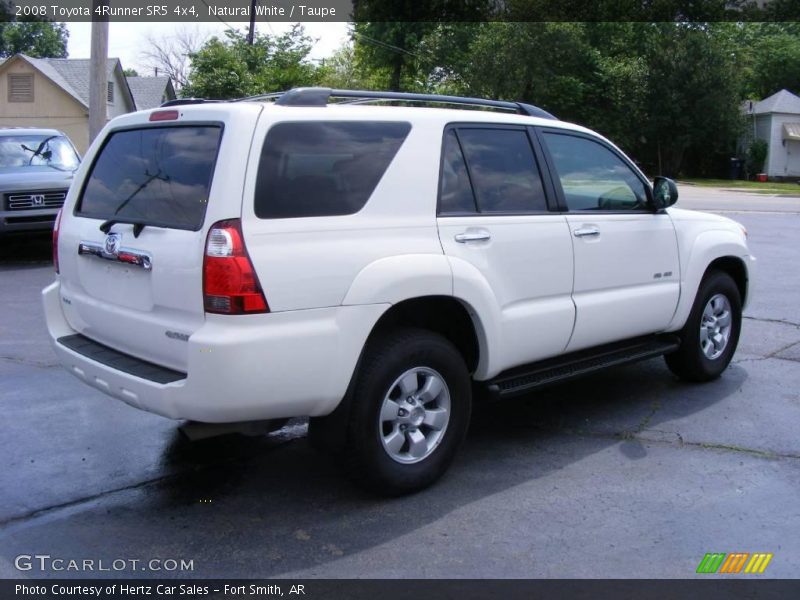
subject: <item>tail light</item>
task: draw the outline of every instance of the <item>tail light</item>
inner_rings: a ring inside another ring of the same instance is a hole
[[[52,236],[52,244],[53,260],[54,268],[57,275],[59,272],[58,249],[58,242],[60,222],[63,209],[59,209],[55,220],[54,225]]]
[[[263,313],[270,312],[265,297],[244,244],[240,219],[233,219],[215,223],[209,230],[205,249],[203,282],[205,311],[210,313],[231,314]]]

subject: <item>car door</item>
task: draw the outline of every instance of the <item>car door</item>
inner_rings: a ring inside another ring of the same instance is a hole
[[[567,349],[571,351],[660,331],[667,327],[676,309],[680,291],[680,278],[677,239],[671,219],[667,213],[653,211],[648,182],[621,153],[601,139],[588,135],[564,130],[544,129],[539,131],[548,162],[553,172],[553,180],[570,229],[575,261],[573,296],[576,309],[576,324]]]
[[[468,285],[457,273],[469,271],[477,279],[487,282],[498,317],[498,342],[490,370],[492,374],[510,367],[561,353],[568,342],[574,323],[574,307],[571,299],[573,260],[569,232],[564,215],[549,209],[548,196],[553,196],[551,182],[539,167],[543,157],[526,127],[507,125],[486,126],[466,124],[448,126],[444,132],[438,217],[438,227],[443,250],[450,258],[455,276],[454,292],[457,297],[466,297],[468,292],[459,288]]]

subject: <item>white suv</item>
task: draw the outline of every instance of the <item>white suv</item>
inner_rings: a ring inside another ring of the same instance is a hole
[[[82,381],[135,407],[171,418],[210,423],[239,423],[309,416],[311,443],[344,454],[343,462],[361,481],[386,493],[404,493],[427,486],[445,472],[465,434],[476,389],[503,398],[604,367],[662,355],[674,373],[693,382],[716,378],[728,365],[736,348],[754,264],[743,227],[723,217],[671,208],[678,195],[673,181],[658,177],[654,187],[619,149],[600,135],[525,104],[466,98],[312,88],[234,102],[183,101],[113,119],[93,144],[79,169],[54,232],[56,281],[43,291],[46,319],[57,356]]]

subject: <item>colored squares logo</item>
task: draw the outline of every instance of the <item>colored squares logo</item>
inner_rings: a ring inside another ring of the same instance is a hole
[[[706,553],[697,568],[696,572],[703,574],[738,574],[742,573],[751,574],[760,574],[764,572],[767,566],[773,557],[773,553]]]

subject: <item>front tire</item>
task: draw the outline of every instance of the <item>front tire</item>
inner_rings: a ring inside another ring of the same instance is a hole
[[[470,377],[462,356],[451,342],[436,333],[420,329],[405,329],[381,337],[368,344],[353,390],[352,406],[345,449],[345,461],[349,474],[356,482],[382,494],[399,495],[413,492],[429,486],[443,474],[451,463],[466,434],[471,412],[471,392]]]
[[[666,363],[672,372],[686,380],[696,382],[703,382],[715,379],[727,368],[737,347],[741,328],[742,313],[740,292],[735,282],[727,273],[715,270],[708,273],[701,283],[690,315],[681,333],[681,344],[678,350],[665,356]]]

